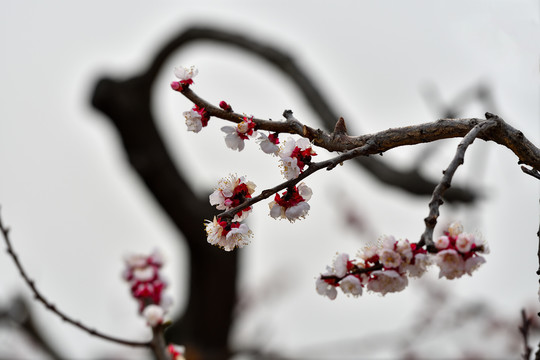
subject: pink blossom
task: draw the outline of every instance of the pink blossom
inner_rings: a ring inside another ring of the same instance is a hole
[[[442,250],[447,249],[450,244],[450,241],[448,236],[440,236],[439,238],[434,241],[436,249]]]
[[[457,238],[455,243],[456,249],[462,253],[466,253],[470,251],[472,246],[475,244],[475,239],[474,235],[466,233],[460,233],[457,237]]]

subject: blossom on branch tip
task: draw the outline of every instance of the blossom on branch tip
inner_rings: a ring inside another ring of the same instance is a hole
[[[274,218],[279,218],[288,219],[291,223],[298,219],[306,216],[311,206],[307,203],[312,195],[312,190],[302,182],[296,187],[290,188],[280,196],[277,192],[273,201],[269,203],[270,211],[270,215]]]
[[[164,309],[161,306],[153,304],[150,304],[144,308],[143,313],[148,325],[152,327],[155,327],[163,322],[163,318],[165,313]]]
[[[479,253],[487,253],[487,244],[483,243],[473,234],[463,232],[463,226],[459,223],[455,222],[450,225],[444,235],[438,238],[435,242],[436,247],[438,251],[435,257],[435,262],[440,268],[439,277],[445,277],[449,279],[459,278],[465,274],[470,274],[486,261]]]
[[[205,229],[207,234],[207,241],[211,244],[220,247],[226,251],[231,251],[236,248],[240,248],[250,243],[248,239],[252,236],[252,232],[246,224],[242,224],[238,222],[228,222],[218,218],[214,217],[213,221],[206,221]]]
[[[198,70],[193,66],[188,67],[175,67],[174,71],[175,75],[180,81],[173,81],[170,85],[172,89],[179,92],[183,91],[185,87],[187,87],[193,83],[192,78],[198,74]]]
[[[238,206],[245,202],[246,200],[251,198],[255,190],[256,186],[252,181],[246,181],[244,176],[238,177],[232,174],[229,177],[220,179],[213,193],[209,197],[210,204],[214,206],[215,205],[218,210],[228,210]],[[233,221],[242,221],[248,216],[251,211],[252,207],[247,207],[234,215]]]
[[[189,85],[193,83],[193,82],[192,78],[196,76],[198,73],[198,69],[194,66],[185,67],[181,66],[182,67],[175,67],[174,69],[174,73],[177,78],[180,79],[180,83]]]
[[[254,130],[256,125],[253,121],[253,118],[244,117],[242,122],[238,123],[236,127],[230,126],[225,126],[220,129],[226,133],[225,140],[226,145],[233,150],[237,150],[240,151],[244,149],[244,141],[252,137],[256,137],[258,133]]]
[[[310,164],[312,156],[318,155],[312,150],[311,143],[307,138],[302,138],[295,140],[290,136],[284,143],[278,154],[280,156],[282,164],[282,173],[287,180],[296,179],[304,169],[305,166]]]
[[[264,134],[260,133],[259,138],[256,140],[258,141],[262,151],[268,154],[277,155],[280,150],[279,145],[278,147],[279,142],[278,133],[269,134],[268,136]]]

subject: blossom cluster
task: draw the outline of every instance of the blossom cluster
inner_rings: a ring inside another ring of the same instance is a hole
[[[463,232],[463,227],[458,223],[452,223],[446,232],[434,242],[438,251],[435,256],[435,263],[440,267],[439,278],[444,277],[448,279],[458,278],[466,274],[471,275],[473,271],[477,269],[481,264],[485,263],[485,258],[478,253],[490,253],[487,245],[476,236],[472,234]]]
[[[130,284],[130,288],[132,295],[139,303],[139,311],[145,318],[149,326],[154,327],[162,323],[165,314],[171,305],[171,300],[162,293],[167,285],[159,272],[163,264],[163,260],[162,256],[159,252],[155,251],[149,255],[134,254],[125,257],[125,263],[126,267],[123,273],[123,278]]]
[[[432,263],[438,265],[440,270],[439,277],[445,277],[449,279],[458,278],[465,274],[470,274],[486,261],[479,253],[487,253],[487,245],[479,241],[473,234],[464,233],[460,223],[453,223],[435,243],[438,252],[432,254],[427,252],[424,248],[405,240],[397,240],[392,236],[384,236],[377,245],[366,247],[358,253],[358,260],[350,260],[348,254],[341,253],[334,259],[332,267],[327,267],[327,271],[316,280],[316,289],[318,293],[333,300],[337,295],[337,287],[341,289],[343,293],[358,296],[362,294],[364,288],[370,291],[384,295],[388,293],[403,291],[408,284],[408,277],[418,277],[424,274]]]
[[[246,200],[251,198],[255,190],[256,186],[252,181],[246,181],[245,177],[238,177],[235,175],[231,175],[227,178],[224,178],[220,180],[214,192],[209,196],[210,204],[214,206],[219,210],[229,210],[240,205]],[[252,209],[251,207],[247,207],[241,210],[234,216],[233,221],[242,221],[248,216]]]

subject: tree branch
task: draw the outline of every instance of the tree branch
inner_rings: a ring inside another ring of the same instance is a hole
[[[364,155],[368,155],[376,145],[369,140],[364,146],[354,149],[328,160],[309,164],[309,167],[296,178],[284,182],[272,188],[264,190],[257,196],[247,200],[243,203],[234,208],[228,210],[217,215],[219,218],[231,218],[240,211],[258,202],[267,198],[281,190],[286,188],[295,186],[299,182],[319,170],[326,168],[327,170],[331,170],[345,161]]]
[[[378,145],[373,150],[372,154],[384,152],[397,147],[420,144],[448,138],[462,137],[469,133],[476,125],[486,121],[478,118],[456,119],[442,119],[435,122],[390,129],[373,134],[369,134],[358,136],[330,133],[304,125],[295,119],[290,119],[286,121],[274,121],[261,119],[253,117],[253,121],[256,125],[256,130],[265,130],[273,132],[296,134],[307,138],[316,145],[324,148],[329,151],[346,151],[362,146],[369,140],[373,141]],[[540,170],[540,150],[526,138],[522,132],[509,125],[496,115],[486,113],[486,118],[495,120],[498,126],[479,134],[480,139],[493,141],[508,148],[517,155],[520,163],[528,164],[537,170]],[[201,98],[190,89],[187,88],[180,92],[199,107],[204,107],[209,115],[236,123],[241,122],[245,116],[237,113],[224,111]]]
[[[268,62],[286,75],[292,82],[303,96],[305,100],[318,116],[326,129],[332,129],[340,116],[333,110],[331,106],[304,71],[299,67],[291,56],[283,51],[240,34],[220,29],[204,27],[190,27],[173,38],[163,46],[149,67],[148,74],[155,77],[169,56],[174,52],[192,42],[201,41],[214,41],[239,48],[259,57]],[[394,168],[379,159],[359,157],[355,162],[380,181],[388,185],[397,187],[415,195],[429,195],[437,183],[423,177],[416,169],[402,171]],[[446,193],[446,200],[450,202],[457,202],[470,203],[476,199],[476,194],[470,190],[456,186]]]
[[[8,253],[13,260],[20,274],[34,295],[35,299],[40,302],[49,310],[66,322],[84,331],[89,334],[105,340],[125,345],[132,346],[150,347],[150,342],[131,341],[108,335],[89,327],[67,315],[46,299],[36,287],[34,281],[29,278],[11,244],[9,233],[9,229],[5,227],[0,216],[0,231],[2,234],[6,244]]]
[[[458,167],[463,164],[465,152],[470,144],[479,136],[482,131],[485,131],[491,127],[497,125],[497,121],[493,119],[484,121],[476,125],[463,139],[458,146],[456,153],[453,159],[446,170],[442,172],[444,174],[440,182],[436,187],[433,193],[432,198],[429,204],[429,215],[424,220],[426,226],[425,230],[420,239],[419,246],[423,246],[425,244],[428,250],[434,250],[433,236],[433,232],[436,225],[439,214],[439,207],[444,203],[442,198],[445,191],[450,187],[453,176]]]

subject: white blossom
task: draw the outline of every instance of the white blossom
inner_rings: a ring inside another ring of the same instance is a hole
[[[299,176],[302,171],[303,165],[299,165],[298,161],[299,159],[297,155],[293,155],[293,153],[297,147],[301,151],[310,149],[309,153],[315,155],[315,154],[311,149],[311,144],[309,140],[305,138],[301,138],[295,141],[292,137],[288,137],[284,142],[283,145],[278,154],[281,159],[282,173],[287,180],[295,179]]]
[[[403,268],[408,272],[411,277],[419,277],[423,275],[427,270],[428,266],[432,264],[431,258],[428,254],[422,253],[417,253],[414,257],[414,264],[408,264]]]
[[[248,239],[252,236],[252,232],[246,224],[240,224],[236,223],[230,224],[231,228],[227,231],[220,222],[214,217],[213,221],[208,221],[206,225],[207,240],[210,244],[218,246],[222,248],[226,251],[231,251],[236,248],[240,248],[250,243]]]
[[[396,249],[395,251],[399,253],[401,255],[402,261],[402,262],[406,263],[410,262],[413,256],[413,252],[412,251],[411,246],[408,240],[399,240],[396,245]]]
[[[356,276],[352,275],[349,275],[340,281],[339,285],[344,294],[350,294],[354,296],[357,296],[362,295],[362,289],[361,282]]]
[[[455,250],[450,249],[439,251],[435,256],[435,263],[439,266],[440,270],[439,274],[439,278],[444,277],[448,279],[452,279],[461,277],[465,272],[465,266],[464,261],[461,255]]]
[[[395,268],[399,267],[402,261],[401,255],[398,253],[394,251],[387,248],[383,248],[381,252],[380,250],[379,256],[379,260],[383,265],[384,267],[389,268]]]
[[[278,194],[278,200],[269,203],[270,212],[270,216],[274,218],[280,218],[287,219],[291,222],[306,216],[310,209],[310,205],[306,202],[312,197],[312,190],[306,184],[302,182],[294,190],[296,193],[292,195],[288,193],[291,189],[287,191],[287,195],[282,197],[291,196],[290,200],[283,200]],[[299,194],[300,198],[297,198]]]
[[[198,70],[195,66],[192,66],[188,67],[175,67],[174,72],[175,76],[181,80],[185,81],[190,80],[198,74]]]
[[[280,150],[279,146],[270,141],[267,135],[261,133],[260,135],[259,133],[259,137],[257,140],[259,144],[262,151],[268,154],[271,154],[276,155],[279,151]]]
[[[211,205],[216,206],[216,209],[221,210],[229,210],[241,204],[241,200],[245,200],[252,197],[250,196],[255,192],[256,184],[250,181],[246,181],[245,176],[238,177],[231,173],[228,177],[223,178],[218,181],[218,184],[213,193],[209,195],[209,200]],[[248,216],[252,209],[245,209],[239,214],[235,214],[233,221],[242,221]],[[240,198],[234,198],[236,188],[242,185],[245,185],[245,189],[242,193]],[[244,199],[240,199],[243,195]]]
[[[450,224],[448,228],[448,232],[450,236],[457,236],[463,232],[463,227],[461,223],[459,222],[454,222]]]
[[[349,260],[349,255],[345,253],[341,253],[337,255],[337,256],[334,260],[333,267],[336,276],[340,277],[340,278],[345,276],[347,272],[347,264]]]
[[[379,238],[380,245],[381,244],[382,249],[387,249],[394,250],[395,245],[397,241],[396,240],[394,236],[390,235],[384,235]]]
[[[484,257],[477,255],[478,256],[473,256],[465,260],[464,269],[469,275],[472,275],[472,272],[480,267],[480,265],[486,262],[484,258]]]
[[[143,311],[143,315],[145,318],[149,326],[154,327],[162,323],[165,312],[162,307],[154,304],[150,304],[145,307]]]
[[[475,244],[475,239],[474,235],[466,233],[460,233],[457,237],[455,245],[456,245],[457,250],[461,252],[462,253],[466,253],[470,251],[473,244]]]
[[[202,118],[201,114],[196,111],[192,110],[187,111],[183,112],[184,118],[185,116],[185,121],[188,131],[191,131],[196,133],[200,132],[203,126],[202,122]]]
[[[316,279],[316,290],[318,294],[328,297],[331,301],[335,299],[337,295],[337,291],[335,287],[329,284],[321,278]]]
[[[221,130],[226,133],[225,140],[226,146],[233,150],[243,151],[245,145],[244,143],[244,139],[241,138],[238,134],[235,127],[229,126],[225,126],[221,128]]]
[[[408,284],[408,280],[406,276],[402,276],[397,272],[393,270],[387,270],[385,271],[379,270],[371,272],[371,278],[367,285],[368,290],[375,292],[381,293],[383,295],[390,292],[398,292],[403,290]]]

